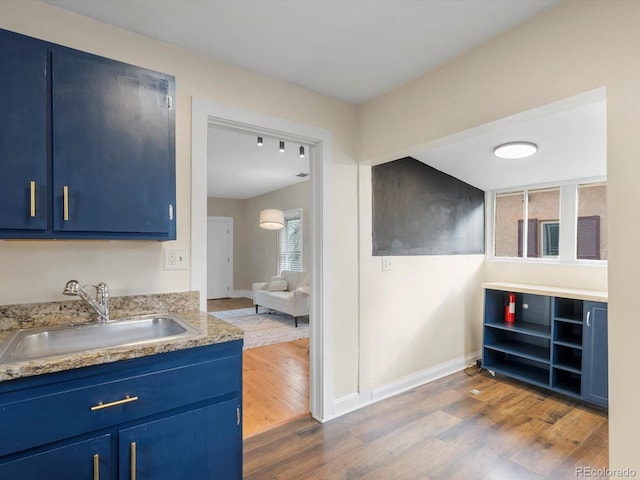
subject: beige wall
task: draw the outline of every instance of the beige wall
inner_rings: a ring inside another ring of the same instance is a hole
[[[640,122],[640,62],[633,61],[640,47],[640,1],[591,1],[587,2],[562,2],[519,27],[511,30],[437,70],[361,107],[359,111],[359,161],[393,160],[394,153],[451,134],[602,86],[607,88],[609,255],[608,279],[606,269],[594,267],[544,267],[495,262],[485,264],[484,279],[543,283],[599,289],[609,286],[610,460],[612,466],[640,469],[636,448],[640,419],[635,400],[640,393],[640,373],[634,368],[637,345],[640,340],[640,322],[636,320],[637,273],[640,268],[636,245],[640,227],[636,222],[628,222],[640,198],[637,180],[640,176],[640,146],[637,141],[637,126]],[[447,341],[457,344],[458,339],[436,336],[424,344],[422,352],[407,351],[413,358],[405,362],[417,366],[425,353]],[[379,288],[386,283],[382,272],[361,277],[361,292]],[[393,303],[399,293],[403,295],[407,284],[403,282],[386,290],[388,300]],[[405,273],[409,276],[414,268],[425,268],[433,259],[417,258]],[[369,215],[370,197],[361,194],[361,220]],[[363,313],[361,323],[376,323],[376,312]],[[450,282],[448,292],[441,292],[433,299],[440,302],[455,289],[455,282]],[[361,250],[361,262],[365,265],[372,260],[369,251]],[[446,268],[430,272],[434,276],[445,275]],[[418,326],[417,311],[409,321]],[[370,230],[362,228],[362,236],[370,235]],[[424,289],[423,295],[435,295],[428,289]],[[481,322],[481,314],[477,311],[476,322]],[[448,321],[463,322],[460,317]]]
[[[198,97],[329,130],[332,135],[331,165],[327,167],[332,178],[324,188],[331,193],[327,218],[345,224],[344,228],[331,230],[330,240],[326,244],[326,274],[343,279],[350,288],[329,281],[325,290],[326,310],[334,313],[332,335],[357,345],[357,238],[357,230],[353,220],[357,215],[357,167],[355,163],[356,110],[353,106],[286,83],[215,61],[147,38],[96,22],[37,1],[25,0],[0,1],[0,27],[78,49],[175,75],[177,88],[176,117],[177,241],[167,243],[147,242],[0,242],[0,304],[22,303],[66,299],[59,292],[70,277],[89,284],[104,280],[109,284],[113,295],[156,292],[183,291],[190,289],[190,271],[164,271],[162,267],[162,249],[165,244],[190,249],[191,185],[190,177],[191,141],[191,98]],[[353,391],[357,388],[357,364],[338,365],[328,378],[333,378],[336,392]]]
[[[610,465],[640,469],[636,448],[640,419],[635,400],[640,393],[639,373],[635,367],[635,353],[640,336],[640,324],[635,317],[636,279],[640,264],[635,245],[640,233],[638,222],[629,222],[639,202],[640,148],[636,141],[640,115],[640,62],[635,61],[640,50],[640,1],[565,1],[448,64],[356,109],[346,104],[70,14],[35,1],[0,1],[0,27],[173,74],[177,80],[177,119],[178,247],[190,247],[190,99],[194,95],[324,128],[333,132],[331,183],[324,186],[331,203],[327,216],[330,235],[324,273],[331,280],[325,297],[332,317],[334,398],[366,392],[480,348],[481,296],[477,285],[484,279],[522,281],[599,289],[609,286],[610,398]],[[393,257],[392,272],[381,272],[380,258],[371,256],[371,205],[369,161],[399,159],[398,151],[601,86],[607,87],[608,137],[609,270],[589,267],[554,267],[496,262],[484,263],[481,256],[437,257]],[[113,286],[114,295],[189,289],[189,272],[163,272],[160,243],[147,242],[1,242],[0,247],[0,304],[59,299],[61,287],[69,277],[90,282],[104,280]],[[356,138],[360,168],[354,163]]]
[[[251,290],[252,283],[266,281],[275,274],[276,266],[276,232],[258,228],[259,211],[266,208],[275,208],[285,211],[299,208],[303,209],[303,270],[310,271],[311,264],[310,227],[309,207],[310,195],[310,181],[306,181],[246,200],[240,200],[213,198],[208,198],[207,207],[208,216],[226,216],[234,218],[234,290]]]

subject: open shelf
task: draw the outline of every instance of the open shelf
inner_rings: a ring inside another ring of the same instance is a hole
[[[492,343],[493,344],[485,344],[485,348],[499,351],[520,357],[529,359],[543,363],[549,363],[549,348],[545,348],[540,346],[528,344],[523,342],[505,340]]]
[[[496,321],[487,321],[485,325],[492,328],[500,329],[545,338],[550,338],[551,334],[549,324],[545,325],[523,321],[518,321],[511,323],[507,323],[502,320]]]
[[[552,388],[564,393],[575,396],[580,396],[581,392],[581,376],[579,373],[571,372],[554,368],[553,373]]]
[[[554,342],[555,342],[571,346],[581,347],[583,342],[583,328],[582,324],[559,321],[555,321],[554,324]]]
[[[549,381],[550,371],[549,366],[505,353],[492,350],[485,347],[484,356],[483,367],[490,370],[530,383],[549,388]]]
[[[583,315],[583,301],[579,300],[562,298],[554,298],[554,304],[553,313],[554,319],[582,323]]]
[[[553,352],[553,366],[571,372],[580,374],[582,370],[582,349],[580,348],[569,347],[557,344],[554,343]]]

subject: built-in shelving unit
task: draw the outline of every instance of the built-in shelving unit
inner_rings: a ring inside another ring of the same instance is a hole
[[[602,405],[606,405],[606,377],[602,380],[602,364],[606,365],[606,293],[565,289],[554,290],[548,287],[514,284],[485,284],[483,366],[490,371],[508,376],[571,396]],[[506,322],[504,312],[508,299],[509,291],[516,295],[515,322]],[[594,396],[590,385],[594,382],[593,367],[598,370],[598,395]],[[598,332],[599,338],[594,337],[596,332],[591,327],[591,311],[595,312],[592,319],[600,319]],[[598,351],[598,358],[584,352],[586,343],[599,346],[588,351]],[[582,381],[588,375],[589,382]]]

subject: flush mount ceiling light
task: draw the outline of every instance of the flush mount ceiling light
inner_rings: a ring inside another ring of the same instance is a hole
[[[284,213],[282,210],[274,209],[265,209],[260,211],[259,216],[259,226],[264,229],[271,230],[278,230],[284,227]]]
[[[259,146],[263,146],[263,137],[259,136],[257,138],[257,145]]]
[[[279,144],[279,150],[280,152],[284,152],[285,150],[285,143],[284,141],[280,141]]]
[[[299,156],[300,158],[304,158],[305,156],[305,151],[304,146],[301,145],[299,148]]]
[[[535,154],[538,148],[536,144],[529,142],[517,141],[519,142],[509,142],[495,147],[494,151],[494,155],[500,158],[507,159],[520,159],[529,157]]]

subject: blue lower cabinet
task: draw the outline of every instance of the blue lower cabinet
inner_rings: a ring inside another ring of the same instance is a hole
[[[141,480],[212,479],[241,479],[241,464],[237,461],[228,461],[234,458],[239,459],[235,451],[240,435],[238,416],[240,401],[236,398],[227,401],[122,430],[119,435],[119,479],[135,478]]]
[[[110,478],[111,461],[110,440],[109,434],[98,437],[28,455],[18,459],[0,464],[0,479],[30,480],[35,479],[60,480],[79,479],[106,479]]]
[[[582,397],[586,400],[602,406],[608,406],[608,315],[607,304],[596,302],[584,302],[583,354],[583,364]]]
[[[233,341],[45,375],[0,382],[0,480],[27,480],[45,478],[51,480],[129,480],[177,480],[205,479],[238,480],[242,478],[242,341]]]

